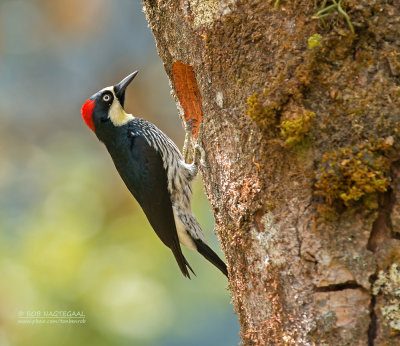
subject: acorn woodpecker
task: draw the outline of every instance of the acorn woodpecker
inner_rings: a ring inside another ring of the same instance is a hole
[[[83,119],[87,125],[105,145],[123,181],[140,205],[154,230],[163,243],[170,248],[184,276],[190,278],[188,268],[195,274],[183,254],[179,242],[189,248],[197,251],[218,268],[227,277],[227,266],[207,244],[201,228],[191,210],[191,204],[192,192],[191,183],[198,171],[197,158],[197,151],[195,150],[194,161],[190,164],[186,163],[179,150],[172,140],[153,124],[145,120],[126,113],[124,109],[125,93],[126,88],[139,72],[135,71],[117,84],[103,89],[93,95],[83,105],[81,111]],[[195,149],[200,151],[203,159],[204,153],[200,146],[196,145]],[[186,130],[188,134],[192,126],[189,120]]]

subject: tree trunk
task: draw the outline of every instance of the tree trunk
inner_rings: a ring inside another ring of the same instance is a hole
[[[245,345],[400,345],[400,166],[399,162],[400,134],[400,4],[398,0],[349,1],[257,0],[144,0],[146,14],[183,120],[196,119],[204,124],[202,139],[209,167],[202,170],[206,191],[215,214],[216,227],[229,268],[229,286],[241,326],[241,336]]]

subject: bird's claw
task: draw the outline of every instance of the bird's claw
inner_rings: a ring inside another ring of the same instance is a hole
[[[196,127],[196,126],[191,124],[194,122],[197,122],[197,119],[192,118],[190,119],[186,122],[186,131],[190,131],[191,129]]]
[[[209,168],[209,167],[206,163],[205,156],[205,152],[204,150],[197,141],[194,147],[195,153],[195,159],[197,159],[197,152],[201,153],[200,154],[200,164],[205,168]]]
[[[207,168],[207,169],[211,167],[208,165],[201,159],[200,161],[200,165],[201,164],[203,168]]]
[[[185,162],[188,162],[189,157],[191,156],[188,149],[190,145],[192,134],[191,129],[197,127],[197,125],[192,125],[193,122],[197,123],[199,119],[192,118],[187,121],[186,122],[186,132],[185,141],[183,149],[183,155]],[[201,120],[200,127],[198,133],[198,137],[195,144],[193,148],[194,150],[193,162],[197,162],[198,154],[200,154],[200,162],[201,166],[205,168],[209,168],[209,167],[206,163],[205,156],[205,152],[203,148],[201,147],[200,142],[203,127],[203,123]]]
[[[191,125],[192,122],[197,122],[198,120],[194,118],[189,119],[186,123],[187,125]]]
[[[198,121],[197,120],[192,118],[187,121],[185,125],[185,130],[186,134],[185,135],[185,139],[183,149],[183,157],[185,162],[188,162],[191,156],[189,150],[191,140],[192,136],[192,128],[196,127],[192,125],[191,125],[194,121]]]

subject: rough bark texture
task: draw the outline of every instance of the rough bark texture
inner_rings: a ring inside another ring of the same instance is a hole
[[[322,6],[329,7],[333,1],[191,0],[144,0],[146,13],[183,119],[203,119],[204,129],[202,140],[210,168],[201,170],[207,193],[215,214],[217,231],[228,263],[233,302],[241,324],[241,335],[244,344],[271,345],[374,345],[400,345],[400,204],[399,124],[400,118],[400,4],[398,0],[342,1],[343,13],[337,6],[325,11],[331,15],[322,20],[314,17]]]

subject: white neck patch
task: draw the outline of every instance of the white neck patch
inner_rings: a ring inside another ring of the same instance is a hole
[[[108,116],[114,126],[121,126],[125,124],[134,118],[132,114],[129,114],[125,112],[120,103],[114,92],[113,87],[108,87],[102,90],[109,90],[113,93],[114,97],[113,103],[110,107]]]

